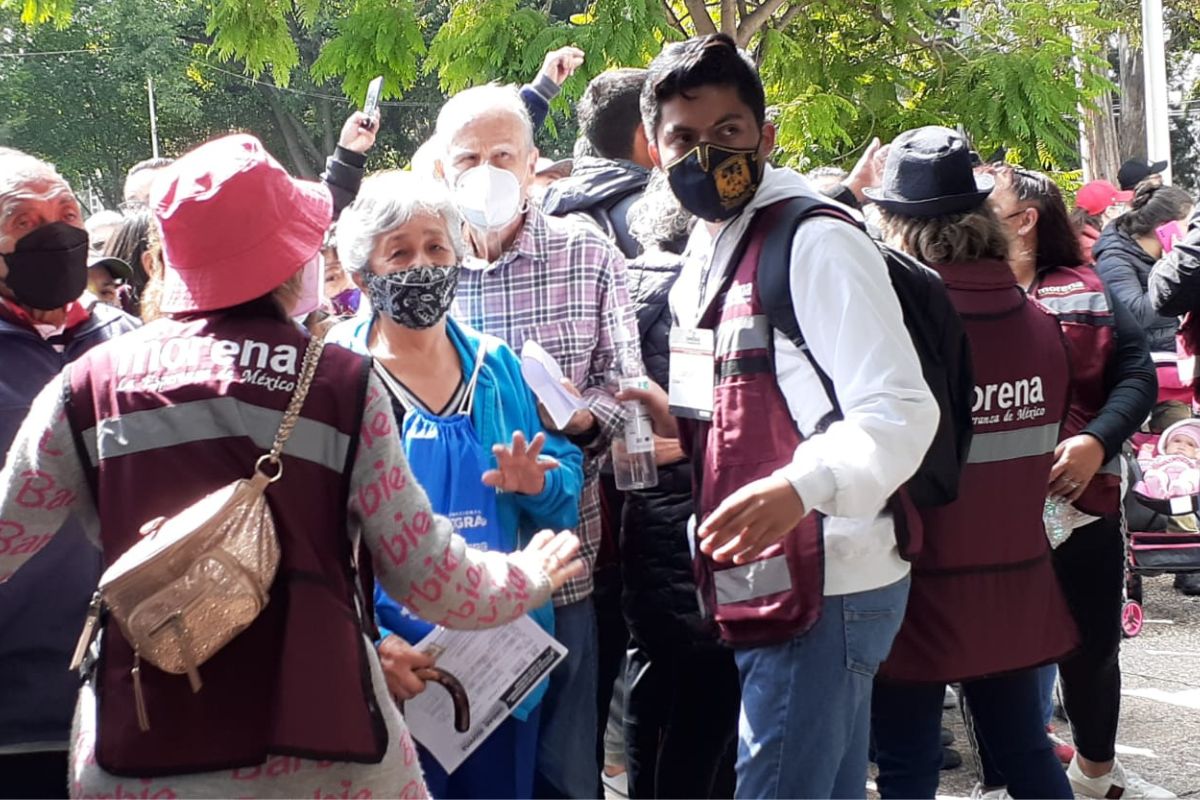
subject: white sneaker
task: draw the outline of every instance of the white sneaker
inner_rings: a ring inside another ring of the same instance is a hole
[[[1119,760],[1115,760],[1112,768],[1107,775],[1097,778],[1088,778],[1078,766],[1078,757],[1069,764],[1067,775],[1073,789],[1078,795],[1099,800],[1124,800],[1136,798],[1176,798],[1174,794],[1145,780],[1134,772],[1125,770]]]
[[[1011,796],[1008,792],[1006,787],[1002,787],[994,789],[988,790],[980,783],[977,782],[970,796],[974,800],[1012,800]]]

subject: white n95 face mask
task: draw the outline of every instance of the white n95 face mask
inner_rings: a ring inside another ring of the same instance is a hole
[[[467,170],[461,174],[455,184],[453,194],[455,203],[466,220],[474,229],[487,231],[501,228],[514,220],[521,210],[523,197],[520,183],[512,172],[494,167],[489,164],[483,164]]]

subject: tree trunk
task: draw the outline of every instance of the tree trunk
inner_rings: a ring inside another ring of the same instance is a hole
[[[1084,107],[1083,112],[1083,130],[1087,145],[1086,149],[1087,161],[1083,164],[1085,180],[1105,179],[1115,184],[1121,159],[1116,126],[1112,106],[1112,97],[1110,92],[1106,92],[1096,100],[1098,108]]]
[[[311,163],[323,165],[326,154],[333,152],[331,149],[323,152],[316,145],[301,119],[285,108],[284,113],[293,126],[298,141],[306,153]]]
[[[337,142],[337,132],[334,126],[331,101],[324,99],[318,101],[318,105],[322,127],[323,140],[325,153],[332,154]]]
[[[1145,75],[1142,49],[1132,47],[1126,34],[1121,34],[1119,47],[1121,108],[1118,124],[1118,136],[1121,162],[1134,158],[1145,160],[1147,156],[1145,117]]]
[[[299,177],[312,180],[316,178],[316,173],[307,157],[303,146],[297,137],[288,117],[288,113],[276,95],[273,87],[260,87],[267,100],[282,135],[290,158],[293,164],[294,173]]]

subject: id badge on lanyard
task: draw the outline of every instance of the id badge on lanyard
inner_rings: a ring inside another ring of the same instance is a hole
[[[671,413],[676,416],[704,421],[712,420],[715,383],[715,335],[712,329],[672,327],[669,337],[669,404]]]

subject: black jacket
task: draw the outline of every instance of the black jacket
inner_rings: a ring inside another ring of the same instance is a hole
[[[1108,225],[1092,250],[1096,260],[1095,269],[1115,299],[1125,305],[1145,333],[1151,352],[1175,352],[1174,337],[1180,325],[1177,316],[1163,316],[1156,309],[1147,290],[1149,276],[1156,261],[1130,237],[1117,229],[1115,225]]]
[[[579,216],[596,224],[609,239],[620,249],[628,260],[640,255],[641,247],[629,233],[627,216],[630,206],[641,195],[649,180],[650,172],[641,166],[628,161],[593,158],[575,159],[572,175],[554,182],[547,190],[542,205],[543,211],[549,215],[562,217]]]
[[[624,616],[635,644],[652,655],[690,646],[719,646],[700,613],[686,531],[693,511],[691,466],[686,461],[659,467],[659,484],[651,489],[627,493],[622,520],[621,551]],[[667,386],[669,367],[669,332],[672,324],[667,296],[683,265],[682,257],[654,249],[627,264],[627,281],[638,319],[643,357],[648,375],[663,387]]]

